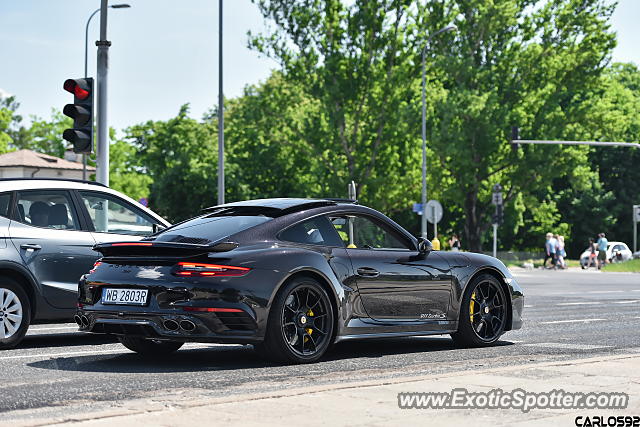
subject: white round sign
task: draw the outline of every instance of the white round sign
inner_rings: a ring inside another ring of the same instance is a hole
[[[429,200],[426,205],[426,217],[429,222],[433,224],[438,223],[441,221],[443,214],[443,207],[438,201],[434,200]]]

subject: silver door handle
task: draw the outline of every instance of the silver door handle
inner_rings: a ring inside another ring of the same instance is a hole
[[[36,244],[23,244],[20,246],[22,249],[29,250],[27,249],[36,250],[40,250],[41,248],[41,246]]]
[[[374,268],[368,267],[362,267],[357,269],[357,271],[358,275],[366,277],[376,277],[380,274],[379,271],[375,270]]]

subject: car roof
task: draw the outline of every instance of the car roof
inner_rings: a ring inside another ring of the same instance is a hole
[[[9,191],[33,189],[59,188],[70,189],[108,189],[108,187],[100,183],[88,181],[68,179],[42,178],[0,178],[0,191]]]

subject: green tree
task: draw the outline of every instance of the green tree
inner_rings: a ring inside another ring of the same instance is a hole
[[[416,52],[415,27],[411,17],[411,1],[388,0],[373,2],[356,2],[350,7],[340,0],[307,0],[299,2],[258,0],[257,4],[264,15],[276,23],[277,29],[273,34],[252,36],[251,47],[281,62],[284,76],[298,92],[295,99],[304,99],[313,111],[313,115],[297,122],[292,136],[302,141],[317,164],[317,168],[300,170],[303,175],[313,172],[318,178],[318,185],[308,192],[323,195],[346,195],[347,183],[354,179],[359,185],[359,199],[388,212],[407,211],[419,190],[420,156],[416,135],[416,88],[415,71],[412,66]]]
[[[429,175],[430,194],[441,198],[450,211],[463,213],[467,247],[480,251],[491,216],[490,194],[493,183],[502,182],[508,203],[519,195],[551,190],[552,178],[561,177],[586,186],[588,150],[578,147],[530,147],[515,155],[506,144],[511,125],[519,124],[525,137],[573,139],[591,135],[581,124],[588,115],[583,101],[595,90],[615,42],[607,22],[614,8],[601,0],[561,0],[550,2],[531,0],[439,0],[416,4],[410,1],[355,2],[350,6],[339,0],[311,0],[296,2],[280,0],[255,0],[265,17],[273,19],[278,29],[272,34],[252,38],[251,46],[281,62],[285,76],[320,102],[322,115],[328,126],[327,132],[307,133],[306,140],[324,154],[323,163],[335,169],[331,187],[341,189],[349,178],[360,182],[363,200],[387,211],[407,210],[411,201],[417,201],[420,187],[419,134],[420,53],[427,35],[453,22],[460,28],[457,34],[443,34],[429,48]],[[512,226],[523,226],[523,212],[545,207],[545,224],[558,216],[555,203],[526,196],[519,201],[536,204],[512,210],[520,216]]]
[[[199,121],[188,117],[188,105],[183,105],[176,117],[166,121],[150,121],[127,129],[125,140],[134,146],[137,155],[141,156],[144,171],[152,182],[150,186],[150,207],[169,220],[173,222],[194,216],[204,207],[215,205],[217,198],[217,141],[215,124],[209,120]],[[129,151],[129,156],[134,152]]]

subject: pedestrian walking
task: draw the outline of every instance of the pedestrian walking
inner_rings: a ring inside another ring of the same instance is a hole
[[[566,256],[564,236],[560,235],[556,235],[557,244],[556,249],[557,258],[557,262],[556,266],[558,266],[563,269],[567,268],[565,260]]]
[[[601,269],[603,265],[607,264],[606,254],[608,243],[605,233],[600,233],[597,241],[598,253],[598,269]]]
[[[590,268],[592,265],[597,268],[597,261],[598,247],[596,243],[593,238],[589,238],[589,244],[588,248],[589,254],[589,259],[588,257],[586,268]]]
[[[543,268],[553,268],[551,267],[547,267],[547,261],[550,259],[553,267],[556,263],[556,252],[557,240],[555,239],[553,234],[549,232],[546,234],[545,251],[545,257],[543,263]]]
[[[450,245],[452,251],[460,251],[461,249],[461,242],[457,234],[454,234],[449,241],[449,245]]]

